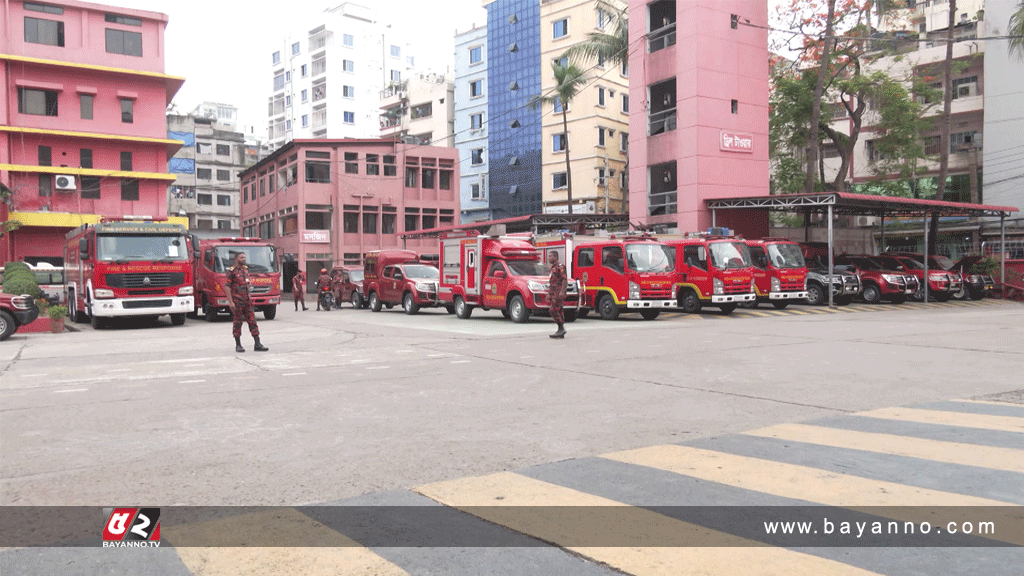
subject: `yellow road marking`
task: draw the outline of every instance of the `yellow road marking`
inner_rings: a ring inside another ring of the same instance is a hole
[[[1024,433],[1024,418],[976,414],[946,411],[895,407],[856,413],[857,416],[952,426]]]
[[[955,402],[962,402],[967,403],[987,405],[996,406],[1003,406],[1001,407],[1012,406],[1024,410],[1024,406],[1018,404],[1014,404],[1005,402],[991,401],[982,400],[964,399],[960,399]]]
[[[800,314],[802,315],[810,313],[805,311],[792,309],[790,310],[786,310],[791,314]]]
[[[213,576],[243,574],[261,576],[274,576],[282,574],[306,576],[333,575],[407,575],[405,571],[352,540],[295,510],[290,508],[265,511],[162,529],[161,537],[170,542],[186,567],[196,575]],[[199,547],[213,545],[227,536],[232,542],[243,541],[246,532],[252,532],[254,547]],[[257,547],[264,542],[274,547]]]
[[[946,463],[961,464],[1011,472],[1024,473],[1024,451],[1007,448],[993,447],[883,434],[844,430],[799,424],[783,424],[744,433],[746,435],[808,443],[818,445],[910,457]]]
[[[809,576],[832,575],[866,575],[872,573],[853,566],[782,548],[773,547],[681,521],[641,508],[511,473],[504,472],[486,476],[467,478],[421,486],[416,491],[443,504],[457,508],[486,520],[555,544],[629,574],[676,576],[682,574],[716,575],[721,574]],[[593,547],[574,545],[581,542],[616,540],[626,543],[652,538],[660,540],[674,539],[682,543],[677,547]],[[586,516],[586,522],[571,518],[557,507],[588,507],[579,517]],[[715,547],[685,546],[686,542],[715,542]]]

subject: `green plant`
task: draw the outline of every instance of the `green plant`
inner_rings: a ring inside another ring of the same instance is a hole
[[[39,309],[40,315],[44,314],[48,309],[50,305],[48,301],[44,298],[38,298],[34,300],[38,309]]]
[[[999,261],[992,257],[985,257],[971,266],[969,273],[989,275],[991,276],[996,275],[1000,268]]]
[[[30,267],[24,262],[16,261],[5,263],[4,268],[5,274],[9,274],[16,270],[23,270],[26,272],[31,272]]]
[[[67,315],[68,309],[67,307],[60,305],[53,305],[55,306],[50,306],[47,312],[50,319],[54,320],[58,320],[62,319]]]
[[[27,294],[36,299],[41,297],[42,293],[34,276],[30,273],[23,273],[19,270],[15,270],[11,275],[5,271],[5,275],[2,287],[4,293],[18,295]]]

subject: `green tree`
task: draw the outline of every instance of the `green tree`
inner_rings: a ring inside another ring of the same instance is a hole
[[[571,216],[573,212],[572,182],[570,160],[569,134],[567,124],[567,113],[568,107],[571,102],[587,82],[584,71],[577,64],[569,63],[565,67],[555,62],[552,66],[556,82],[552,95],[538,97],[535,102],[550,104],[555,104],[561,108],[565,145],[565,157],[567,180],[567,192],[568,212]]]
[[[1024,60],[1024,0],[1022,0],[1019,5],[1017,11],[1011,15],[1008,24],[1007,35],[1011,37],[1008,42],[1008,49],[1011,56],[1015,56],[1020,60]]]
[[[626,6],[619,7],[603,0],[599,0],[597,5],[606,19],[604,27],[601,31],[588,33],[585,41],[566,50],[562,55],[574,61],[583,63],[589,61],[606,62],[616,65],[621,66],[628,62],[629,55],[628,20],[628,11]]]

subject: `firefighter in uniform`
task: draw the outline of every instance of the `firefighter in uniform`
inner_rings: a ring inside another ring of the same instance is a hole
[[[548,256],[548,262],[551,270],[548,295],[550,303],[550,315],[557,325],[557,331],[549,336],[552,338],[564,338],[565,334],[564,325],[564,314],[563,309],[567,286],[567,278],[565,266],[559,263],[559,256],[557,252],[551,251]]]
[[[254,351],[268,351],[267,347],[263,346],[260,341],[259,332],[249,294],[249,285],[248,270],[246,264],[246,255],[243,251],[236,255],[235,264],[228,272],[226,281],[225,292],[233,318],[233,329],[232,333],[236,344],[236,352],[245,352],[240,341],[242,323],[247,322],[255,343]]]
[[[321,310],[321,301],[320,294],[325,288],[330,290],[332,285],[332,280],[328,273],[327,269],[323,268],[317,282],[317,311]]]
[[[295,304],[295,310],[298,311],[299,304],[301,303],[303,311],[307,310],[304,298],[304,294],[306,278],[304,272],[300,271],[293,277],[293,296]]]

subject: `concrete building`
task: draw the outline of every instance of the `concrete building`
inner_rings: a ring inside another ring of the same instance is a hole
[[[18,221],[22,227],[0,238],[0,259],[62,264],[66,232],[84,223],[98,222],[101,217],[144,216],[160,219],[168,217],[167,187],[176,177],[167,173],[167,160],[180,148],[181,142],[167,138],[165,109],[185,79],[164,74],[164,31],[168,20],[164,14],[68,0],[54,0],[45,2],[4,2],[0,51],[0,76],[3,86],[0,114],[5,120],[0,129],[0,184],[11,191],[12,210],[0,202],[0,219]]]
[[[371,138],[380,135],[380,91],[392,83],[408,78],[415,65],[415,55],[406,35],[372,9],[349,1],[326,11],[302,29],[289,31],[266,55],[269,61],[268,134],[270,145],[276,148],[293,139],[333,137]]]
[[[706,199],[769,195],[768,132],[767,0],[695,0],[684,2],[659,0],[652,2],[629,2],[629,38],[643,38],[646,45],[629,52],[630,98],[629,161],[629,220],[679,232],[706,230],[713,223]],[[769,232],[767,214],[732,209],[724,212],[715,224],[732,227],[748,237],[761,238]],[[733,15],[753,25],[734,25]]]
[[[455,36],[455,86],[454,99],[457,105],[454,114],[454,141],[459,153],[460,171],[460,185],[461,223],[491,220],[491,214],[488,201],[488,134],[490,127],[488,121],[487,75],[488,60],[487,27],[479,26]]]
[[[223,234],[239,232],[239,175],[247,166],[246,159],[247,153],[244,135],[227,125],[221,124],[209,117],[183,116],[172,115],[167,117],[168,136],[185,144],[169,162],[169,172],[177,176],[169,192],[169,214],[188,217],[190,229],[201,231],[220,230]]]
[[[384,138],[397,138],[407,143],[450,147],[454,147],[454,83],[446,75],[431,73],[414,74],[408,79],[393,83],[380,92],[380,136]]]
[[[454,224],[459,210],[458,196],[459,166],[457,152],[452,148],[403,144],[396,140],[368,139],[305,139],[290,142],[241,174],[241,214],[243,235],[268,239],[276,245],[284,263],[285,286],[300,268],[312,279],[318,277],[321,268],[341,264],[359,266],[366,251],[384,248],[406,248],[423,253],[437,254],[436,240],[401,240],[402,233]]]
[[[235,130],[240,128],[238,107],[230,104],[210,102],[203,102],[195,107],[191,113],[191,116],[212,119],[217,123],[230,129]]]

